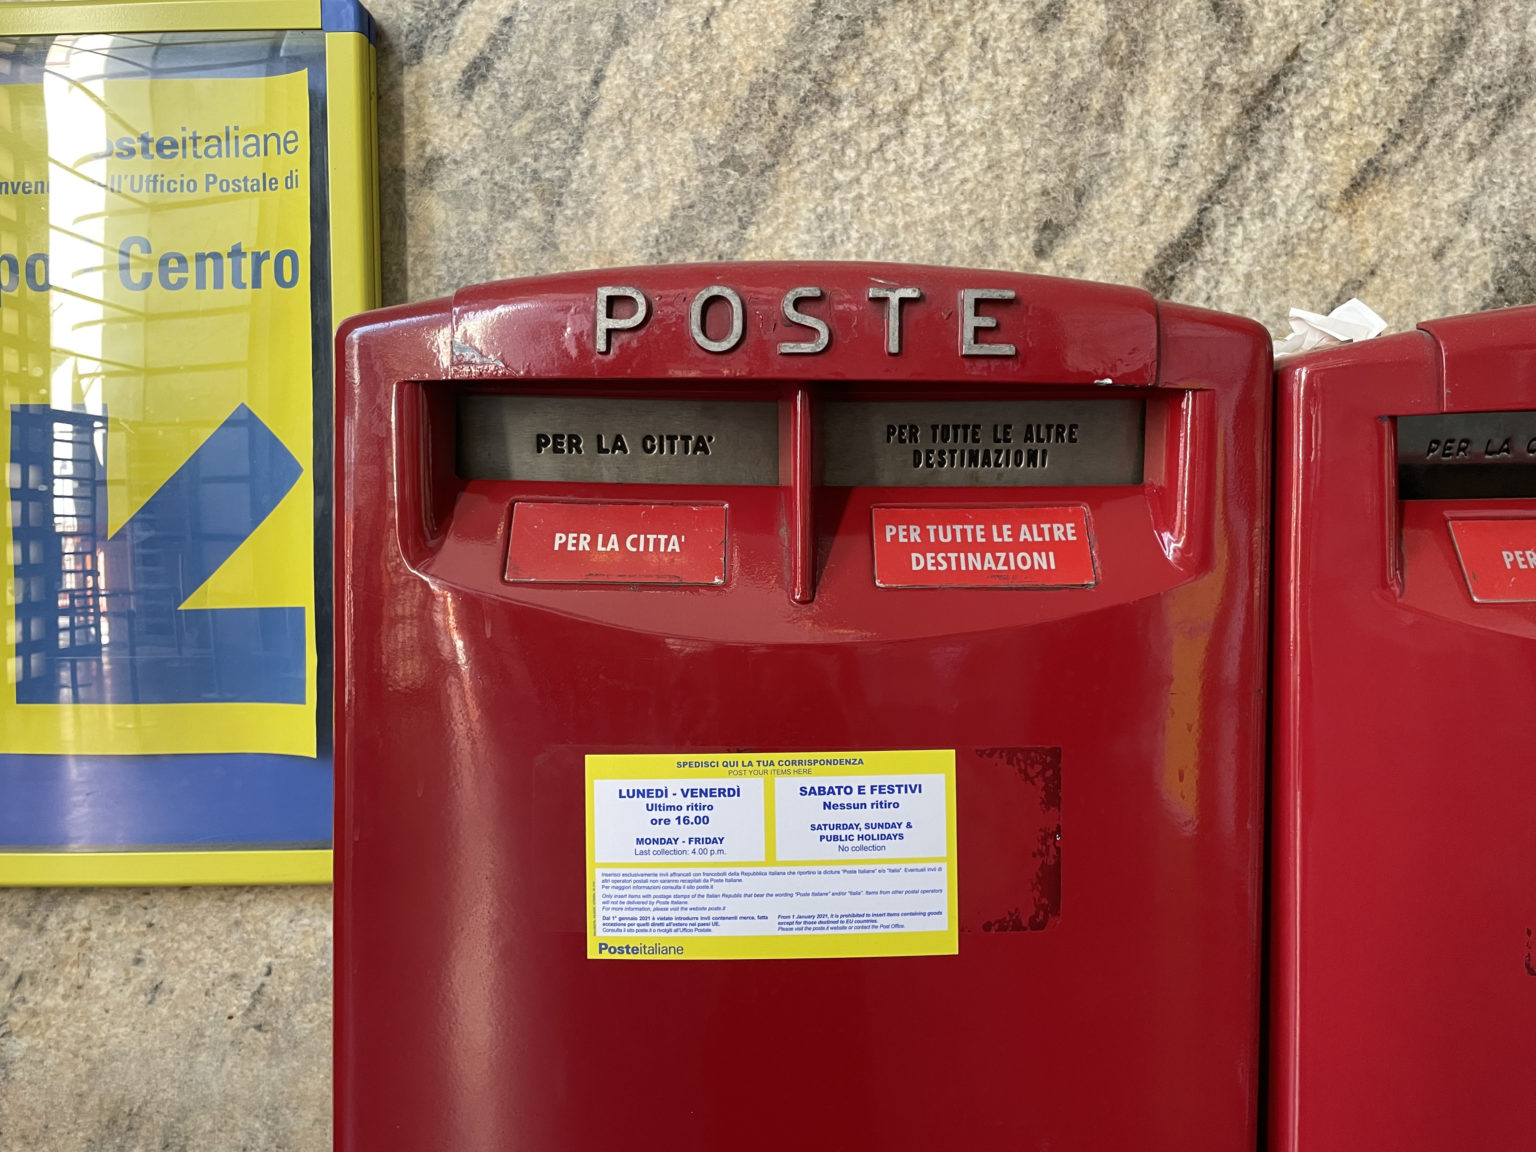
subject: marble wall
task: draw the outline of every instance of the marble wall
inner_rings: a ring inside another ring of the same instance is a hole
[[[1138,284],[1171,299],[1251,314],[1281,331],[1290,305],[1323,309],[1360,294],[1399,329],[1423,318],[1536,300],[1536,223],[1526,194],[1536,168],[1536,6],[1521,0],[904,0],[613,0],[377,0],[385,289],[389,303],[445,293],[462,283],[584,267],[665,261],[803,257],[916,261],[1022,270]],[[328,1147],[330,893],[324,889],[0,892],[0,1148],[314,1151]]]
[[[1174,300],[1233,310],[1278,323],[1293,304],[1324,308],[1359,293],[1396,323],[1531,299],[1536,253],[1525,190],[1536,132],[1531,79],[1536,7],[1513,0],[1278,0],[864,2],[456,4],[450,18],[435,0],[385,5],[381,82],[388,296],[401,299],[445,292],[462,283],[580,267],[686,260],[811,257],[903,260],[1013,269],[1138,284]]]

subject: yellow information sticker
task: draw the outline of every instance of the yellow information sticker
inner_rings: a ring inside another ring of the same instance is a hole
[[[590,959],[746,959],[950,955],[958,953],[958,894],[956,866],[955,753],[951,750],[837,752],[588,755],[586,759],[587,953]]]

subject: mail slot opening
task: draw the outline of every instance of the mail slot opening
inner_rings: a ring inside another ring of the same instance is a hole
[[[773,486],[779,483],[779,404],[769,399],[506,394],[468,392],[456,398],[455,453],[457,475],[466,480],[619,484],[677,484]]]
[[[1140,398],[1098,398],[1089,400],[1058,399],[936,400],[884,399],[830,400],[821,405],[817,442],[820,483],[836,487],[979,487],[1140,485],[1143,481],[1146,402]]]
[[[1188,510],[1194,498],[1191,439],[1206,422],[1196,393],[1041,385],[1003,387],[995,394],[962,384],[894,386],[889,382],[818,382],[794,394],[776,383],[755,384],[726,396],[656,381],[657,396],[607,391],[499,390],[480,384],[440,390],[434,415],[449,431],[438,460],[453,460],[452,475],[437,477],[436,489],[454,494],[487,482],[517,487],[481,495],[511,500],[507,580],[630,583],[637,569],[609,564],[629,536],[612,527],[635,513],[612,509],[567,532],[565,527],[586,515],[570,507],[539,508],[535,501],[651,501],[656,517],[684,515],[670,503],[741,505],[750,491],[778,490],[762,511],[780,524],[783,555],[757,557],[755,568],[783,560],[794,598],[808,600],[830,557],[825,546],[855,492],[861,506],[885,490],[925,489],[944,507],[990,493],[976,513],[989,523],[1019,499],[1007,490],[1038,490],[1058,512],[1082,518],[1069,545],[1076,559],[1064,568],[1048,549],[1043,560],[1016,548],[957,554],[921,551],[925,574],[885,572],[876,548],[876,586],[1092,588],[1098,577],[1089,546],[1091,518],[1081,504],[1084,489],[1143,489],[1160,549],[1181,567],[1202,563]],[[704,565],[655,563],[654,583],[722,585],[728,569],[724,531],[696,527],[692,534],[676,533],[679,551],[719,537]],[[550,548],[596,558],[590,563],[531,566],[522,562],[526,543],[546,527]],[[1018,506],[1025,516],[988,532],[1024,533],[1047,509]],[[993,565],[1028,574],[1010,578],[987,575]],[[665,486],[710,489],[670,497]],[[918,552],[908,548],[901,558],[909,568]],[[689,516],[718,517],[696,508]]]
[[[1399,417],[1396,421],[1398,491],[1404,500],[1458,500],[1536,498],[1536,411],[1506,411]]]

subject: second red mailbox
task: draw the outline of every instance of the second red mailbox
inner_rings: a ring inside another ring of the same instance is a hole
[[[1142,291],[999,273],[883,265],[729,264],[586,273],[486,286],[350,322],[340,335],[336,1101],[339,1148],[642,1149],[1085,1147],[1248,1149],[1255,1138],[1269,376],[1268,336],[1250,321],[1156,302]]]
[[[1536,787],[1531,754],[1536,732],[1536,308],[1518,308],[1428,322],[1415,331],[1300,357],[1280,371],[1275,702],[1271,1147],[1277,1152],[1530,1148],[1536,1141]]]

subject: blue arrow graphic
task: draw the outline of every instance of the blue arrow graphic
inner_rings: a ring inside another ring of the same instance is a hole
[[[180,606],[215,573],[271,513],[303,475],[303,466],[248,406],[241,404],[114,535],[106,537],[105,418],[33,405],[12,407],[13,535],[18,590],[18,703],[182,703],[225,701],[304,703],[306,695],[304,607],[185,609]]]

